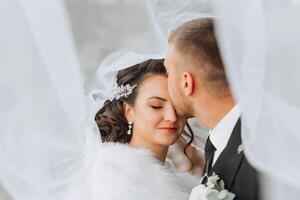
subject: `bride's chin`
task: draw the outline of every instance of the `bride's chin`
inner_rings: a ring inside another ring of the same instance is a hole
[[[179,136],[177,134],[169,135],[162,133],[160,133],[160,137],[158,139],[160,143],[165,145],[168,146],[173,145],[177,140]]]

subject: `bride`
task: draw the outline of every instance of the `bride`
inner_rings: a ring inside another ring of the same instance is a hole
[[[87,182],[82,182],[79,190],[84,193],[89,195],[89,199],[116,200],[125,200],[140,199],[147,200],[153,199],[157,200],[174,199],[183,200],[188,198],[193,187],[198,183],[200,179],[186,173],[182,173],[176,172],[171,162],[166,158],[169,146],[175,143],[182,133],[186,120],[177,116],[172,104],[168,93],[166,72],[162,60],[151,60],[151,59],[118,72],[113,100],[106,100],[103,106],[96,114],[95,119],[98,126],[103,144],[98,145],[97,152],[91,168],[86,173],[86,178]]]

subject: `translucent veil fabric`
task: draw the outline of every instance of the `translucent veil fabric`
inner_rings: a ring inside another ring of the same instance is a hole
[[[7,198],[28,200],[41,199],[60,199],[74,170],[80,171],[82,160],[87,158],[86,149],[94,145],[85,145],[85,136],[94,134],[84,134],[91,125],[87,125],[83,88],[77,56],[75,51],[69,24],[62,2],[57,0],[43,2],[31,1],[6,0],[1,2],[0,11],[0,26],[1,30],[0,43],[0,94],[1,98],[0,131],[0,188],[8,194]]]
[[[265,183],[266,199],[299,199],[300,191],[300,162],[299,158],[300,146],[299,126],[300,118],[300,84],[299,80],[300,74],[300,29],[299,25],[300,11],[300,1],[263,1],[259,0],[243,1],[230,0],[228,1],[214,1],[214,7],[215,13],[220,19],[217,24],[222,53],[231,84],[237,99],[241,102],[243,111],[242,120],[242,136],[246,154],[251,163],[262,173],[262,182]]]

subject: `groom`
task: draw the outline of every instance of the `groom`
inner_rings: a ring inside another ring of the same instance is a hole
[[[186,117],[196,117],[205,125],[209,128],[209,137],[206,143],[205,150],[206,163],[205,168],[205,172],[209,177],[214,171],[225,183],[225,188],[236,195],[235,200],[254,200],[258,199],[258,195],[257,174],[255,170],[248,162],[243,152],[243,148],[241,138],[241,112],[232,95],[226,76],[215,36],[212,19],[206,18],[189,21],[173,31],[169,38],[169,49],[164,63],[168,74],[169,91],[178,115]]]

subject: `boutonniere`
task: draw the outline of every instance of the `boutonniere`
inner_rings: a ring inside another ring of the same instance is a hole
[[[205,184],[201,184],[194,188],[193,189],[189,198],[189,200],[233,200],[235,196],[236,195],[232,193],[225,189],[225,186],[224,181],[219,178],[219,176],[214,173],[212,174],[214,175],[210,176],[205,175],[202,179],[207,177],[207,181]]]
[[[238,154],[240,154],[244,149],[244,148],[243,144],[240,144],[237,150]]]

